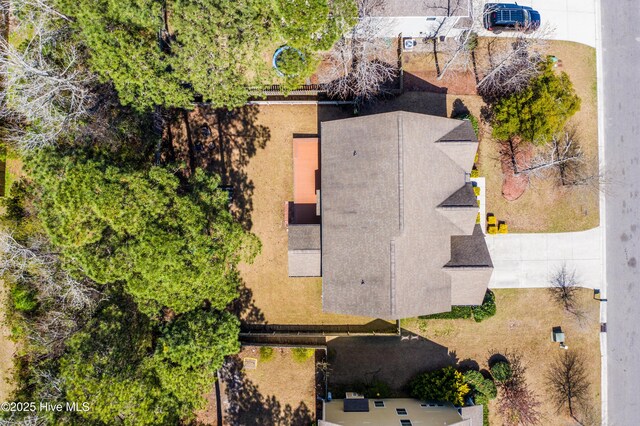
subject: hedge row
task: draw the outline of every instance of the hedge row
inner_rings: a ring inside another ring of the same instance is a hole
[[[451,312],[446,312],[418,317],[421,319],[464,319],[473,318],[476,322],[480,322],[496,314],[495,295],[491,290],[487,290],[482,305],[476,306],[452,306]]]

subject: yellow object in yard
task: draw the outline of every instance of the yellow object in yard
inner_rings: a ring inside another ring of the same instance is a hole
[[[495,216],[493,214],[489,214],[487,217],[487,224],[490,225],[495,225],[497,224],[497,220]]]
[[[472,169],[471,174],[471,178],[475,178],[479,177],[479,173],[478,169]]]
[[[496,225],[488,225],[487,230],[488,234],[493,234],[491,235],[497,234],[498,229],[497,229]]]
[[[477,215],[476,222],[476,224],[480,224],[481,222],[481,217],[479,212]]]
[[[473,187],[475,195],[478,196],[479,196],[481,191],[480,187],[476,187],[478,186],[474,187]]]
[[[506,223],[502,223],[498,225],[500,226],[499,227],[498,232],[502,234],[507,234],[508,232],[508,227]]]
[[[480,153],[476,152],[474,160],[474,163],[477,163],[479,159],[479,154]]]

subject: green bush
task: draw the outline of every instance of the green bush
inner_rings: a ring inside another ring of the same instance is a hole
[[[502,383],[506,381],[511,378],[512,374],[511,368],[508,362],[500,361],[491,366],[491,373],[495,381]]]
[[[454,367],[449,366],[439,370],[424,373],[414,378],[410,384],[412,397],[422,400],[432,400],[447,401],[452,403],[457,406],[462,406],[464,402],[464,398],[470,391],[469,385],[465,382],[463,374],[456,370]]]
[[[476,322],[480,322],[490,317],[494,316],[496,312],[495,295],[491,290],[487,290],[482,305],[476,306],[472,308],[473,317]]]
[[[468,306],[452,306],[451,312],[446,312],[424,316],[418,317],[421,319],[466,319],[472,317],[472,307]]]
[[[292,355],[294,360],[301,363],[305,362],[312,357],[315,353],[315,349],[309,348],[303,348],[297,347],[299,348],[293,348],[292,351]]]
[[[37,309],[38,303],[33,292],[23,286],[17,285],[11,289],[11,299],[13,306],[16,311],[27,313]]]
[[[494,399],[497,395],[497,390],[495,385],[492,380],[484,378],[484,377],[479,371],[471,370],[464,373],[464,378],[466,383],[470,385],[477,393],[485,397],[489,400]]]
[[[483,426],[488,426],[490,425],[489,420],[489,416],[488,399],[483,395],[478,395],[475,399],[475,404],[478,405],[482,405],[483,407]]]
[[[266,362],[272,359],[275,355],[275,353],[274,348],[267,346],[263,346],[262,348],[261,346],[259,353],[260,357],[260,361],[265,362]]]

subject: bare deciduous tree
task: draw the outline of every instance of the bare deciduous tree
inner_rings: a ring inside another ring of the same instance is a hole
[[[551,288],[550,286],[549,289],[552,298],[568,312],[573,313],[577,312],[577,292],[579,288],[575,270],[569,271],[565,263],[550,277]]]
[[[499,391],[498,400],[498,409],[507,425],[535,425],[540,423],[541,419],[540,406],[541,404],[534,392],[530,390],[525,378],[526,368],[522,360],[522,356],[519,352],[513,351],[507,351],[502,353],[508,360],[511,371],[511,377],[505,381],[496,383]]]
[[[558,171],[559,180],[562,185],[568,185],[573,176],[585,174],[581,171],[585,165],[585,160],[581,145],[577,135],[577,131],[575,127],[567,127],[561,134],[553,136],[551,140],[532,160],[530,165],[523,169],[518,170],[517,174],[522,173],[545,178],[549,171]]]
[[[3,0],[0,5],[4,14],[9,10],[13,12],[18,27],[24,27],[23,31],[31,36],[17,48],[0,37],[0,77],[3,81],[3,86],[0,92],[0,118],[4,118],[7,128],[5,139],[22,149],[29,149],[54,143],[58,136],[73,126],[79,118],[85,114],[90,98],[90,93],[86,86],[92,81],[91,76],[81,68],[77,50],[71,45],[64,48],[64,58],[51,59],[47,52],[65,37],[64,27],[57,26],[54,21],[68,18],[57,11],[44,0]]]
[[[77,280],[60,267],[60,261],[57,255],[47,250],[44,242],[37,238],[32,239],[28,245],[23,245],[6,232],[0,230],[0,275],[31,290],[38,303],[48,306],[45,312],[23,318],[27,331],[26,336],[34,345],[47,348],[53,354],[60,350],[65,339],[77,330],[79,318],[87,317],[92,313],[97,304],[104,296],[92,286],[88,279]]]
[[[490,99],[495,99],[506,96],[519,91],[526,87],[532,79],[541,72],[540,64],[545,60],[548,44],[548,40],[552,32],[549,26],[543,26],[530,33],[518,32],[508,39],[493,39],[487,43],[487,58],[480,71],[482,77],[477,85],[479,93],[484,97]]]
[[[330,53],[327,61],[328,65],[324,83],[328,95],[343,99],[353,98],[357,101],[365,101],[378,95],[383,91],[384,84],[394,79],[398,74],[397,64],[390,64],[384,60],[385,54],[388,50],[388,40],[384,35],[386,26],[389,25],[385,20],[371,17],[373,10],[383,7],[383,0],[356,0],[359,12],[359,21],[349,33],[345,35],[335,44]]]
[[[589,393],[590,383],[584,361],[578,352],[572,352],[564,351],[549,367],[546,377],[552,399],[559,413],[565,411],[575,420],[580,423],[584,423],[578,417],[580,409],[589,402]]]

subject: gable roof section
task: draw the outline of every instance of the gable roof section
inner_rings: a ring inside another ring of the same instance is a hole
[[[471,168],[463,169],[460,162],[438,144],[456,144],[457,156],[473,161],[478,141],[450,141],[456,134],[469,135],[465,129],[455,130],[468,122],[408,112],[395,112],[322,123],[321,163],[322,167],[322,251],[323,307],[327,311],[382,318],[401,318],[445,311],[451,307],[451,277],[442,267],[450,260],[451,235],[472,232],[478,207],[470,205],[469,194],[474,192],[465,185],[465,177]]]
[[[464,170],[470,172],[474,162],[477,146],[477,140],[471,124],[468,120],[456,121],[460,124],[446,134],[439,138],[436,142],[436,146]]]

